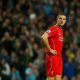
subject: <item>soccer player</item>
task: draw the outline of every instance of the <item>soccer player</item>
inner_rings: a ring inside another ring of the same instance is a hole
[[[62,66],[63,68],[62,59],[62,52],[63,38],[63,32],[62,27],[66,22],[66,16],[64,14],[60,14],[57,16],[57,20],[56,24],[50,27],[49,28],[42,36],[43,41],[46,45],[47,46],[46,53],[46,72],[47,80],[61,80],[62,76]]]

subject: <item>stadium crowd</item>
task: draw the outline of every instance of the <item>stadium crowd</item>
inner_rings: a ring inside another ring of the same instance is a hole
[[[56,22],[56,17],[58,13],[64,13],[67,17],[67,21],[64,27],[63,26],[64,34],[64,38],[63,53],[62,51],[63,57],[63,80],[80,80],[80,1],[78,0],[0,0],[0,80],[45,80],[46,76],[45,73],[45,44],[44,46],[42,39],[41,41],[41,36],[47,29],[50,25],[54,25]]]

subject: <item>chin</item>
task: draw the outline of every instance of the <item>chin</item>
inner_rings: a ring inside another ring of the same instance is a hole
[[[64,25],[60,25],[58,26],[62,26]]]
[[[60,24],[60,26],[64,26],[64,24]]]

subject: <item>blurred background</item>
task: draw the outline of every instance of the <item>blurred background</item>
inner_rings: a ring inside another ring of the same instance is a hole
[[[63,55],[63,64],[64,62],[63,69],[63,80],[80,80],[80,1],[78,0],[0,0],[0,80],[46,80],[45,69],[45,47],[43,41],[41,40],[41,36],[47,29],[50,25],[54,25],[56,22],[56,17],[59,12],[62,13],[64,13],[67,17],[67,22],[63,28],[64,32],[64,36]]]

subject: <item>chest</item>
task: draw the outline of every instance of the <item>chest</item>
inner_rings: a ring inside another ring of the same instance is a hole
[[[62,42],[63,40],[63,30],[62,29],[58,29],[56,32],[56,38],[59,39],[57,40]]]

